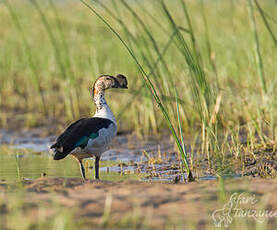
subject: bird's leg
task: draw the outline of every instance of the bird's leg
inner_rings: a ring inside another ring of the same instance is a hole
[[[79,158],[73,155],[73,159],[74,157],[77,161],[79,165],[81,174],[84,181],[86,181],[85,170],[85,169],[82,163],[82,159]]]
[[[81,174],[84,181],[86,180],[85,171],[85,169],[82,163],[82,160],[80,159],[78,160]]]
[[[95,179],[99,179],[99,166],[100,156],[96,156],[95,161]]]

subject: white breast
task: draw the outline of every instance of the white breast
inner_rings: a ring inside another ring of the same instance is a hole
[[[105,118],[110,120],[114,122],[114,124],[116,124],[116,120],[111,110],[107,104],[103,104],[101,109],[96,112],[93,117]]]

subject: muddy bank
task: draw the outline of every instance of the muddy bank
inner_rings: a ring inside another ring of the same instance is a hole
[[[35,222],[38,217],[39,207],[47,207],[47,218],[51,218],[56,215],[54,205],[73,211],[76,221],[80,221],[86,226],[103,226],[100,228],[111,226],[120,226],[122,220],[130,219],[132,225],[135,218],[139,227],[146,223],[150,227],[156,229],[161,229],[171,223],[192,223],[199,229],[204,229],[208,226],[214,226],[214,221],[211,214],[217,209],[221,209],[234,193],[243,194],[248,197],[252,196],[256,197],[257,203],[253,204],[241,205],[241,208],[259,208],[275,210],[277,214],[277,179],[259,179],[247,178],[235,180],[225,180],[225,193],[219,192],[224,188],[220,186],[218,181],[198,181],[186,184],[173,184],[157,182],[151,182],[128,181],[120,182],[98,181],[90,181],[84,184],[81,179],[47,178],[42,178],[32,181],[26,181],[22,182],[24,192],[24,212]],[[9,212],[8,207],[8,192],[18,190],[18,185],[5,182],[0,182],[0,192],[2,200],[2,209],[0,208],[1,215],[5,215]],[[273,218],[268,219],[268,229],[276,229],[277,225],[277,216]],[[220,196],[225,196],[225,201],[220,203]],[[250,218],[245,221],[256,222]],[[234,224],[239,220],[235,220],[229,224]]]

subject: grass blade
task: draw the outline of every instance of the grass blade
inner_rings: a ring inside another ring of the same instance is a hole
[[[263,95],[267,94],[267,89],[266,82],[264,74],[263,62],[261,53],[260,48],[260,44],[257,29],[256,23],[253,6],[252,0],[248,0],[249,16],[249,18],[255,42],[255,51],[256,59],[258,66],[258,72],[261,82]]]
[[[136,57],[126,43],[110,24],[92,7],[84,1],[80,0],[85,6],[89,9],[106,25],[121,42],[126,49],[137,65],[139,69],[142,74],[143,80],[144,80],[147,87],[151,93],[159,107],[172,133],[178,148],[181,153],[182,154],[183,154],[182,147],[178,139],[177,135],[170,119],[167,112],[160,99],[156,91],[154,86],[143,68]],[[190,169],[187,163],[185,165],[187,172],[189,176],[191,173]]]
[[[34,62],[32,52],[27,40],[24,30],[21,26],[19,20],[10,3],[9,0],[5,0],[4,3],[8,9],[9,12],[17,29],[21,36],[25,51],[27,55],[29,65],[31,69],[32,73],[32,78],[31,78],[37,92],[39,93],[43,110],[46,115],[47,113],[46,104],[45,99],[43,94],[42,89],[40,82],[39,73]]]
[[[270,34],[273,41],[276,46],[277,46],[277,39],[272,30],[266,18],[266,16],[260,5],[257,0],[254,0],[254,1],[259,12],[268,31]]]

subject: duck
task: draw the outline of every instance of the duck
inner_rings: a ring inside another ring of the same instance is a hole
[[[78,162],[83,180],[86,180],[85,170],[83,164],[83,159],[95,157],[95,179],[99,179],[99,164],[101,155],[109,149],[110,149],[111,143],[117,132],[117,123],[114,115],[105,99],[105,91],[112,88],[117,88],[128,89],[128,85],[127,78],[121,74],[114,76],[108,75],[102,75],[95,80],[93,87],[93,92],[92,90],[93,99],[96,109],[95,113],[92,117],[86,118],[82,118],[69,125],[57,138],[53,144],[50,147],[54,160],[60,160],[70,155]]]

